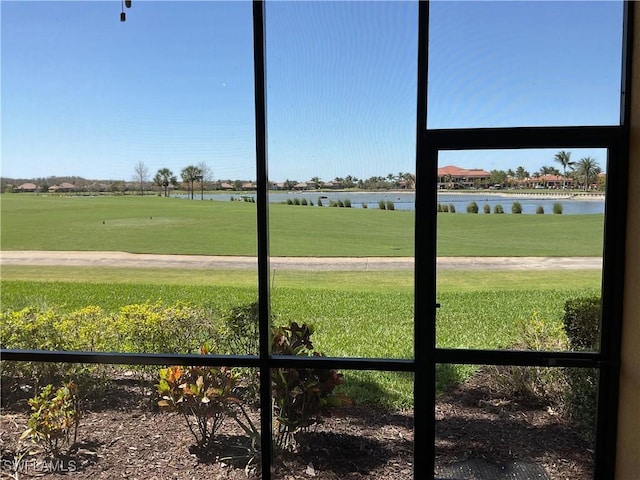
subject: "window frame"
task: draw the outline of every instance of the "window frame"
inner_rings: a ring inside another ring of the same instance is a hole
[[[48,351],[1,349],[2,361],[22,361],[107,364],[228,366],[258,368],[260,373],[260,405],[271,405],[271,369],[284,367],[409,372],[414,374],[414,478],[432,478],[435,464],[435,369],[437,364],[474,364],[596,368],[599,372],[598,409],[594,479],[614,479],[620,358],[627,196],[631,71],[629,50],[632,43],[633,2],[624,1],[623,28],[621,122],[616,126],[484,128],[466,129],[427,129],[427,98],[429,1],[419,1],[417,118],[416,127],[416,186],[414,315],[414,359],[271,356],[269,332],[270,304],[269,269],[267,144],[265,70],[265,0],[253,0],[253,9],[257,190],[259,355],[206,355]],[[435,334],[437,304],[436,291],[436,255],[437,159],[439,150],[545,148],[565,148],[600,147],[608,150],[602,286],[601,348],[599,352],[546,352],[449,349],[436,347]],[[272,438],[270,434],[261,436],[261,473],[264,480],[271,479]],[[270,408],[261,408],[261,432],[272,432],[272,413]]]

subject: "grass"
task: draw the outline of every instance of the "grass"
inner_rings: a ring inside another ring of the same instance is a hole
[[[411,358],[413,354],[413,280],[410,272],[284,272],[278,272],[272,288],[272,311],[275,323],[286,324],[292,320],[315,324],[314,345],[329,356]],[[44,308],[55,305],[69,312],[90,305],[97,305],[110,312],[128,304],[161,301],[166,304],[183,301],[220,311],[255,301],[257,297],[255,275],[244,272],[227,271],[220,273],[199,270],[188,272],[146,269],[59,267],[4,267],[1,299],[3,310],[21,308],[29,305]],[[439,346],[457,348],[507,348],[519,341],[519,326],[536,312],[552,325],[560,327],[564,302],[567,298],[597,293],[600,280],[599,271],[472,272],[446,271],[439,278],[438,289],[437,340]],[[412,375],[404,373],[349,371],[345,373],[347,393],[363,404],[375,404],[395,408],[406,408],[412,405],[413,388]],[[438,368],[438,386],[444,388],[463,380],[474,371],[471,367]]]
[[[124,251],[136,253],[175,253],[209,255],[257,255],[255,204],[240,202],[202,201],[146,196],[96,197],[44,196],[17,194],[3,194],[0,205],[2,217],[1,245],[3,250],[41,250]],[[270,236],[270,253],[274,256],[413,256],[414,248],[415,212],[396,210],[302,207],[273,204],[269,206]],[[438,256],[601,256],[604,215],[481,215],[445,214],[438,216]]]

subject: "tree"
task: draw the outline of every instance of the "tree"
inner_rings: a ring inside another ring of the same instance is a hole
[[[177,185],[177,178],[169,168],[163,168],[159,169],[154,178],[154,184],[163,189],[165,198],[169,196],[169,186],[172,185],[174,186]]]
[[[144,184],[148,179],[149,171],[146,165],[140,160],[134,167],[134,181],[138,183],[140,188],[140,195],[144,195]]]
[[[195,198],[194,197],[194,183],[197,181],[202,181],[202,172],[199,167],[193,165],[189,165],[182,170],[181,173],[182,180],[187,184],[191,199]]]
[[[559,163],[560,163],[563,169],[563,190],[566,186],[566,172],[567,168],[572,166],[576,163],[570,160],[571,152],[561,151],[554,156],[554,160]]]
[[[206,181],[210,181],[213,173],[209,166],[205,162],[201,162],[197,165],[201,173],[200,185],[201,189],[201,200],[205,199],[204,198],[204,185]]]
[[[592,178],[594,178],[599,174],[601,170],[597,162],[594,158],[590,157],[584,157],[576,163],[575,171],[579,178],[583,180],[584,184],[584,191],[588,190]]]

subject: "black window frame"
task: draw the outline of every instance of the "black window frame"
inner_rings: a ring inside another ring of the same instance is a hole
[[[269,272],[267,141],[265,71],[265,0],[253,0],[257,194],[259,355],[193,355],[140,353],[74,352],[0,349],[1,361],[15,361],[155,365],[194,365],[250,367],[260,369],[260,405],[271,405],[271,370],[284,367],[409,372],[414,375],[414,478],[433,478],[435,463],[435,369],[437,364],[468,364],[595,368],[599,371],[598,410],[594,472],[595,479],[614,479],[621,336],[627,197],[631,71],[630,48],[633,36],[633,1],[624,1],[623,28],[621,121],[617,126],[537,127],[452,129],[427,129],[427,101],[429,1],[419,0],[417,121],[416,126],[416,186],[414,316],[414,359],[271,356],[269,332],[270,305]],[[599,352],[563,352],[476,350],[437,348],[435,338],[437,302],[436,293],[436,229],[438,152],[443,150],[551,148],[604,148],[608,151],[602,286],[601,348]],[[272,434],[261,436],[261,475],[264,480],[272,478]],[[270,408],[261,408],[261,432],[272,432],[272,413]]]

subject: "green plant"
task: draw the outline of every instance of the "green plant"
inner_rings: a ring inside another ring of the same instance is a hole
[[[38,395],[28,401],[32,411],[28,421],[28,427],[22,435],[21,439],[30,437],[33,442],[41,446],[47,455],[58,456],[65,447],[70,448],[76,443],[79,420],[79,410],[77,392],[77,387],[72,381],[54,391],[52,383],[44,386]]]
[[[302,198],[300,201],[300,205],[305,206],[309,205],[308,204],[308,202],[306,198]]]
[[[562,214],[563,212],[563,207],[561,203],[557,202],[555,202],[552,207],[552,210],[554,214]]]
[[[320,207],[324,206],[323,205],[322,198],[320,197],[318,197],[317,205]]]
[[[449,204],[448,211],[451,213],[456,213],[456,208],[454,204]]]
[[[378,202],[378,206],[380,210],[385,210],[386,208],[386,204],[384,200],[379,200]]]
[[[368,208],[368,204],[366,202],[362,202],[361,206],[363,209],[367,209]]]
[[[540,205],[538,206],[537,206],[536,210],[536,214],[544,214],[544,207]]]
[[[274,407],[276,435],[278,448],[289,448],[295,443],[294,435],[298,430],[307,428],[312,425],[321,421],[323,416],[327,414],[330,407],[341,405],[350,401],[347,397],[334,392],[335,388],[343,383],[343,375],[333,370],[312,368],[282,368],[274,370],[272,377],[272,388]],[[272,337],[272,351],[273,355],[324,356],[319,352],[315,351],[310,338],[314,330],[312,326],[304,324],[300,325],[293,321],[288,327],[281,327],[274,329]]]
[[[341,208],[345,207],[344,206],[343,200],[339,199],[337,201],[337,206]]]
[[[593,440],[595,422],[597,410],[598,372],[594,369],[565,368],[564,372],[569,388],[566,393],[566,402],[571,419],[579,428],[581,435],[589,440]],[[563,322],[571,350],[588,351],[598,351],[600,342],[600,318],[601,308],[599,296],[591,296],[570,299],[565,302]]]
[[[520,202],[515,201],[512,204],[511,210],[513,214],[521,214],[522,212],[522,206]]]
[[[232,393],[237,381],[235,374],[231,369],[224,367],[192,366],[174,366],[160,370],[157,391],[161,398],[158,404],[160,408],[170,411],[177,411],[182,414],[189,429],[196,440],[198,447],[204,448],[211,446],[215,435],[222,424],[227,414],[229,404],[235,400]],[[206,355],[207,349],[203,347],[202,353]]]
[[[534,403],[551,407],[556,410],[564,409],[564,393],[567,387],[566,381],[561,371],[556,368],[529,366],[494,366],[489,368],[492,388],[506,396],[518,398]],[[567,349],[567,340],[562,327],[555,322],[543,319],[535,310],[529,319],[519,321],[519,340],[511,347],[520,350],[530,350],[539,351],[550,350],[561,351]]]
[[[490,214],[491,210],[490,205],[488,204],[484,204],[483,206],[483,210],[485,214]]]
[[[504,212],[503,206],[499,204],[498,204],[494,206],[494,213],[497,214],[503,214]]]
[[[347,208],[351,208],[351,203],[350,199],[345,199],[344,202],[344,206]]]
[[[299,206],[300,204],[300,199],[296,198],[294,198],[293,203],[294,205]]]
[[[479,211],[479,209],[477,203],[474,201],[473,201],[468,204],[466,209],[467,213],[473,213],[477,214]]]

